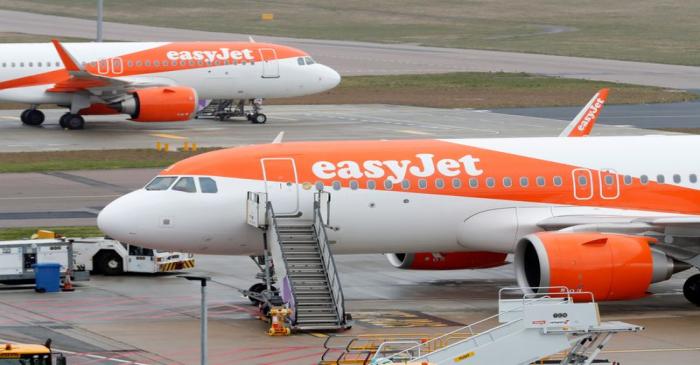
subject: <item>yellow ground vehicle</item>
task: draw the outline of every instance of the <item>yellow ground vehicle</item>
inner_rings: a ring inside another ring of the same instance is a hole
[[[0,344],[0,365],[66,365],[66,359],[62,354],[54,353],[50,348],[50,340],[44,345],[13,343]]]

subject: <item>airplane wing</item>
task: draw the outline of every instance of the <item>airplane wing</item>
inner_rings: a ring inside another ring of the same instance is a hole
[[[589,135],[607,99],[609,89],[605,88],[598,91],[578,114],[561,133],[558,137],[583,137]]]
[[[134,89],[157,86],[172,86],[173,82],[169,79],[148,77],[122,77],[118,78],[96,75],[90,72],[69,53],[57,39],[52,41],[70,77],[57,83],[46,92],[65,92],[69,93],[85,91],[97,96],[101,97],[106,100],[114,100],[122,97]]]

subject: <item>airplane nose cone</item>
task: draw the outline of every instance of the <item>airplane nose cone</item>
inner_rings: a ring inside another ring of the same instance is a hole
[[[340,83],[341,79],[340,74],[333,69],[325,65],[321,65],[322,68],[320,77],[319,78],[323,91],[331,89],[335,87]]]
[[[133,207],[131,203],[137,201],[136,196],[138,192],[132,192],[115,200],[102,209],[97,218],[97,224],[100,230],[108,236],[117,240],[124,241],[128,241],[129,236],[135,235],[136,229],[136,222],[131,219],[133,211]]]

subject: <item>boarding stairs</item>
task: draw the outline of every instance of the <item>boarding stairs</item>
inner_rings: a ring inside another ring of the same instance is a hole
[[[621,322],[600,322],[597,304],[590,293],[580,293],[570,294],[566,288],[548,288],[549,294],[536,296],[526,295],[519,299],[504,299],[504,293],[520,290],[507,288],[499,291],[499,314],[482,320],[430,340],[423,338],[388,338],[380,343],[375,339],[368,345],[360,345],[364,342],[351,341],[345,349],[328,346],[319,364],[327,365],[334,364],[382,365],[387,364],[498,364],[507,365],[543,363],[588,365],[594,363],[610,363],[605,360],[595,360],[615,333],[641,331],[643,327]],[[586,298],[584,302],[576,303],[574,299]]]
[[[235,100],[231,99],[212,99],[207,105],[196,113],[196,118],[218,118],[219,120],[223,120],[228,119],[235,116],[241,116],[244,114],[242,112],[238,113],[238,108],[236,108]]]
[[[270,256],[275,265],[274,272],[279,287],[279,295],[284,303],[293,311],[289,319],[293,329],[303,331],[343,330],[351,326],[350,316],[345,312],[344,298],[339,276],[326,233],[326,228],[320,210],[320,198],[315,199],[312,219],[305,219],[300,216],[279,215],[274,212],[273,202],[267,201],[265,193],[249,193],[248,206],[249,223],[264,230],[265,243]]]

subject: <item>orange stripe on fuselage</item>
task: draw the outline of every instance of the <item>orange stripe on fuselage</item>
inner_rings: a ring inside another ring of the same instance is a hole
[[[178,42],[119,56],[99,60],[111,64],[113,59],[120,58],[122,63],[121,72],[115,74],[110,66],[109,72],[99,73],[97,60],[78,60],[82,62],[88,62],[85,66],[86,71],[96,75],[110,77],[119,77],[145,75],[173,71],[230,65],[233,61],[231,52],[247,50],[252,59],[245,59],[245,65],[250,65],[251,61],[256,63],[263,60],[261,50],[273,49],[277,59],[308,56],[306,52],[290,47],[265,43],[235,42]],[[0,82],[0,90],[20,87],[64,83],[57,86],[50,92],[71,92],[82,87],[91,87],[102,86],[97,84],[74,84],[75,80],[71,79],[69,73],[64,69],[60,69]],[[181,56],[189,53],[196,57],[195,52],[201,52],[207,60],[181,60]],[[178,60],[171,60],[168,56],[168,52],[178,52]],[[219,59],[224,58],[225,50],[228,50],[228,60]],[[269,59],[273,53],[266,53],[265,57]],[[214,55],[214,62],[206,62]],[[236,60],[236,64],[240,64],[244,59]],[[154,61],[158,61],[158,66],[154,66]],[[150,66],[144,65],[147,60]],[[130,61],[133,66],[128,66]]]
[[[434,154],[433,162],[446,159],[459,160],[466,156],[478,159],[474,166],[483,172],[477,177],[479,188],[468,187],[469,176],[462,167],[458,176],[461,181],[461,188],[452,187],[452,177],[443,176],[436,171],[434,175],[425,178],[428,184],[426,190],[418,187],[419,178],[409,173],[405,176],[411,186],[405,190],[398,184],[394,184],[392,191],[428,194],[555,204],[589,206],[694,214],[700,214],[700,191],[693,189],[649,181],[645,186],[635,177],[630,185],[623,184],[622,175],[618,177],[620,196],[615,199],[605,199],[600,196],[599,174],[606,172],[591,169],[595,193],[590,200],[579,200],[574,197],[572,171],[580,167],[565,164],[480,148],[435,140],[404,140],[397,141],[302,142],[251,146],[216,151],[192,157],[177,163],[163,171],[161,175],[199,175],[258,180],[263,180],[260,158],[286,157],[294,158],[300,183],[321,181],[326,187],[338,180],[346,189],[352,179],[358,181],[360,188],[365,189],[369,180],[376,181],[376,190],[385,190],[383,182],[392,173],[385,167],[385,177],[373,179],[364,176],[355,178],[318,178],[312,171],[313,165],[320,161],[326,161],[336,166],[342,161],[354,161],[361,166],[366,161],[410,161],[410,166],[422,166],[417,154]],[[496,184],[495,188],[487,188],[485,182],[488,177],[495,178]],[[523,176],[529,179],[529,187],[520,187],[518,179]],[[543,188],[536,185],[537,176],[546,177],[546,184]],[[555,176],[561,176],[563,183],[561,187],[555,187],[552,181]],[[503,184],[503,177],[512,178],[512,187],[506,188]],[[438,177],[444,180],[444,189],[435,188]],[[293,181],[293,177],[287,176],[288,181]]]

